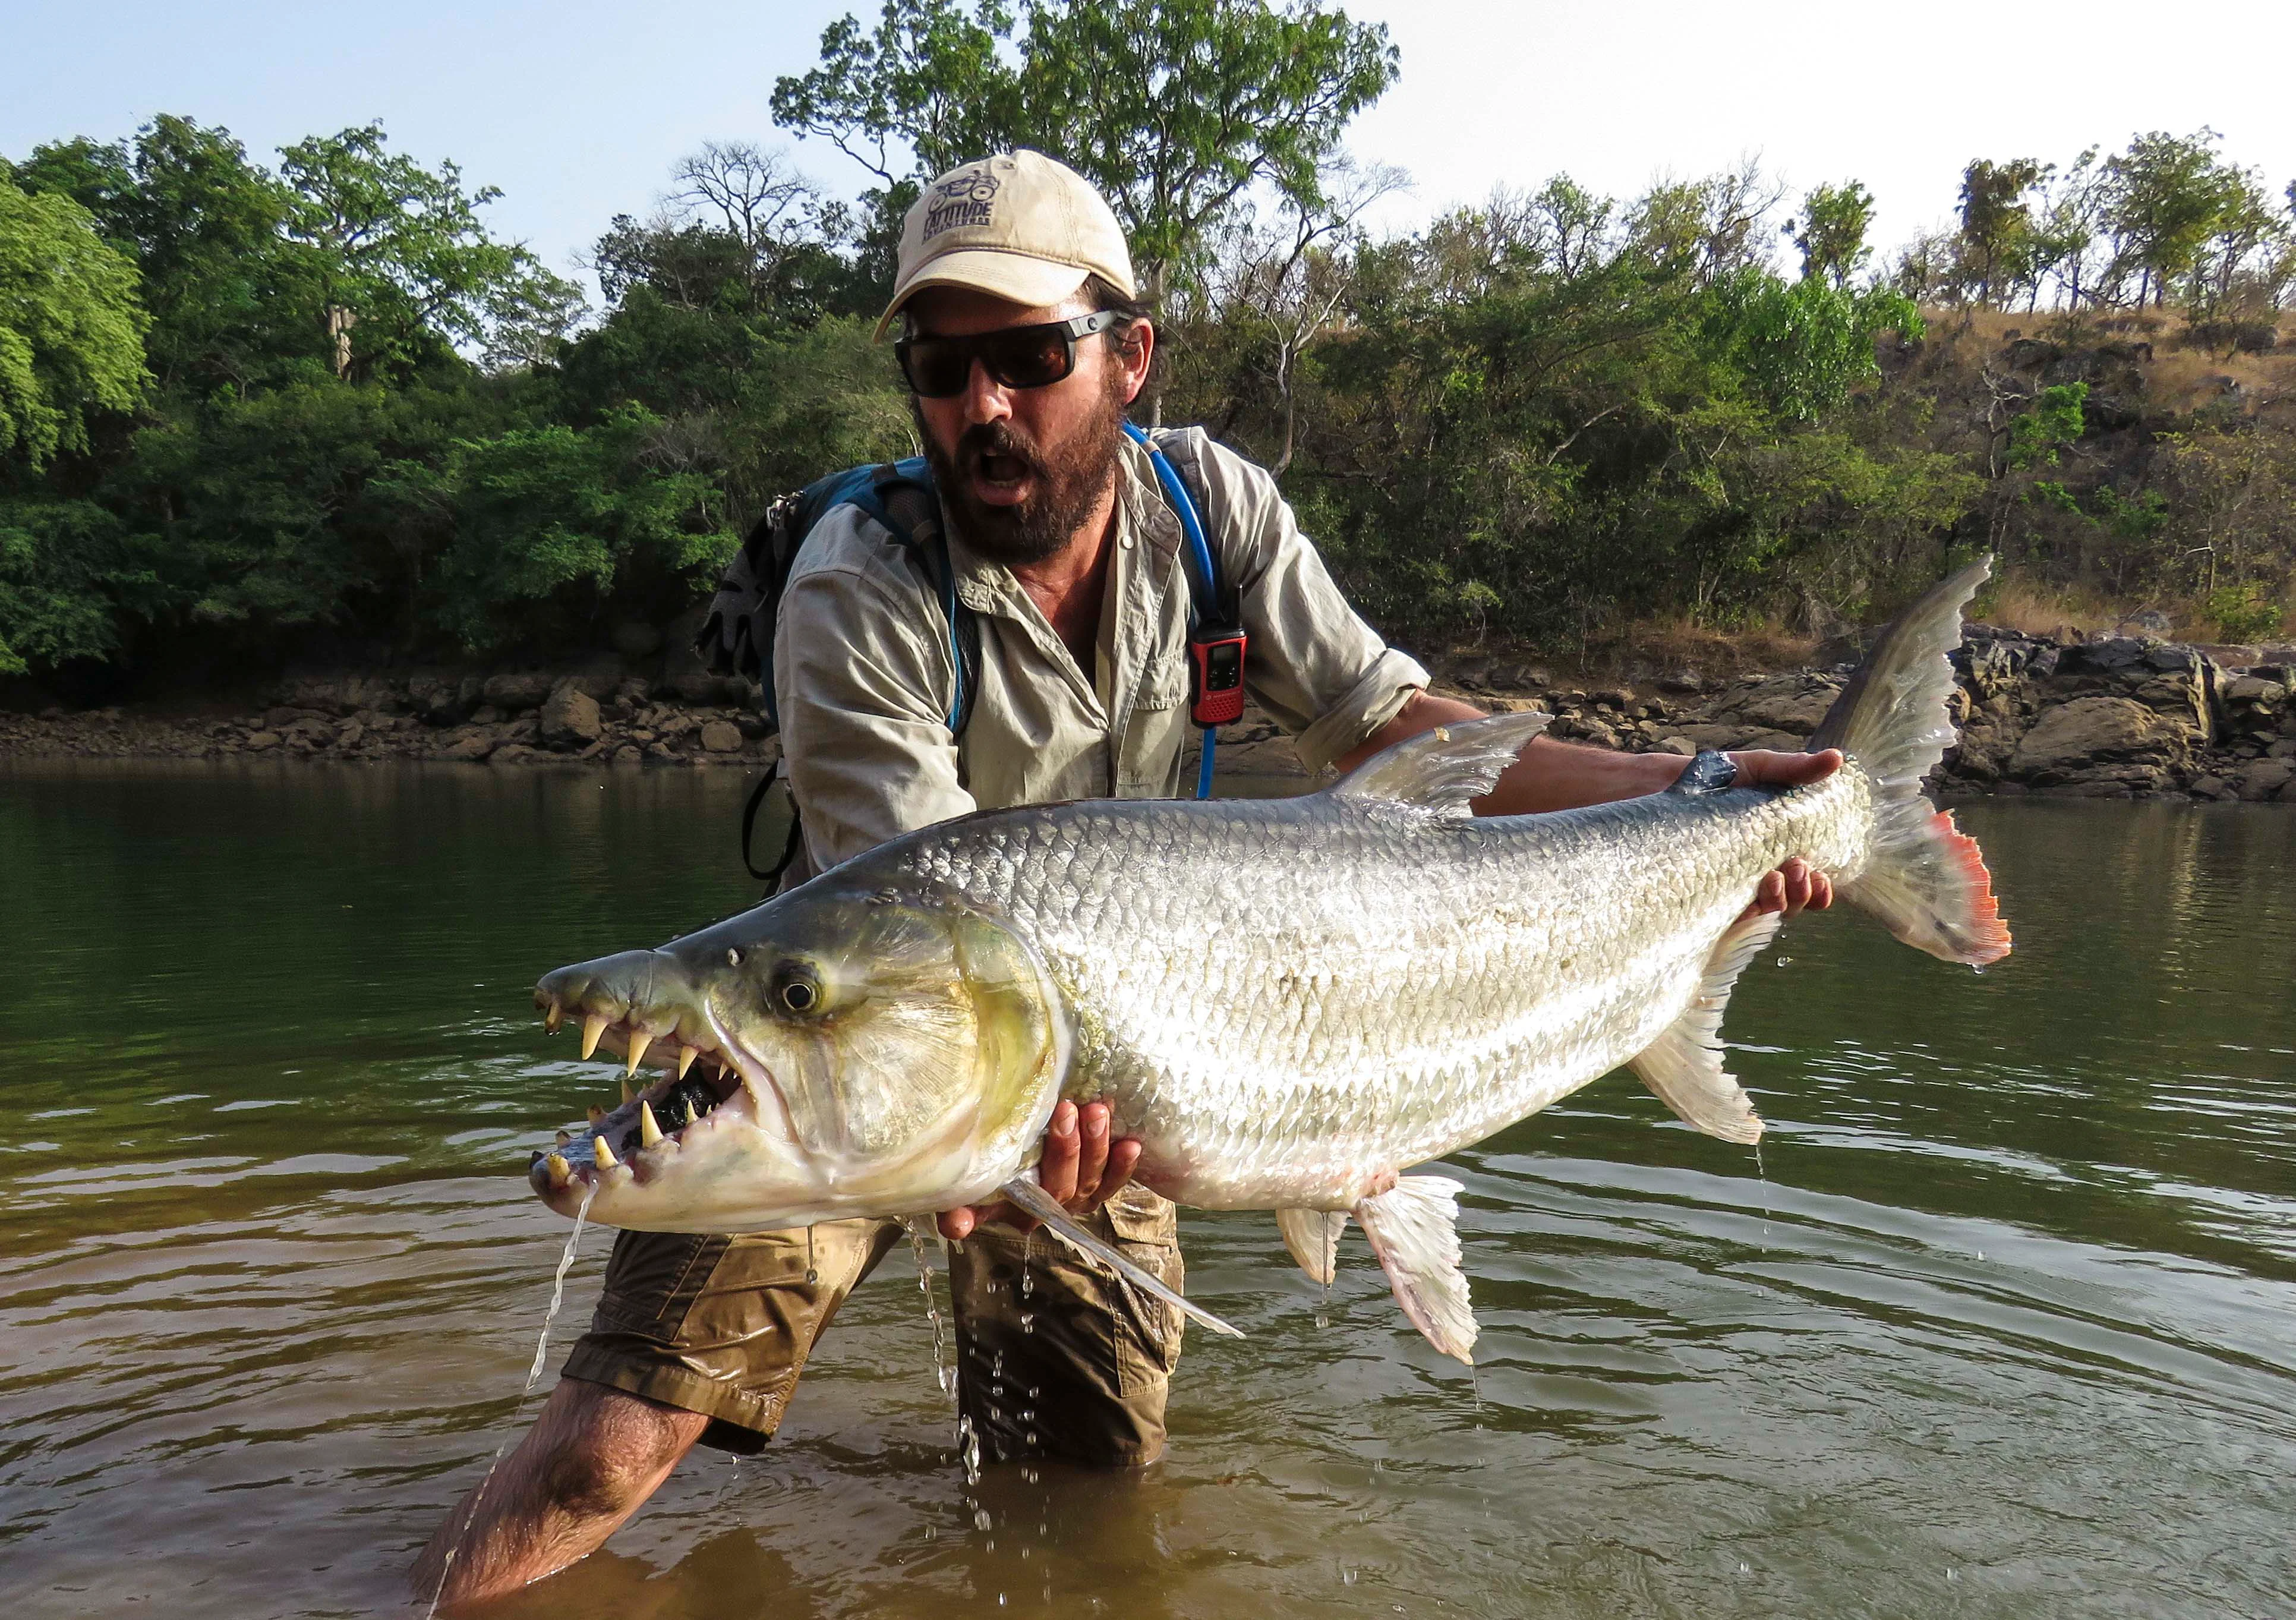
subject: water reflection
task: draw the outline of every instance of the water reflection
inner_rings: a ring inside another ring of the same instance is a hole
[[[896,1264],[853,1299],[767,1456],[697,1459],[603,1554],[500,1611],[564,1616],[1093,1613],[1183,1616],[1363,1615],[2270,1614],[2296,1603],[2286,1528],[2296,1503],[2296,819],[2276,809],[1997,804],[1967,813],[2000,874],[2020,954],[1980,980],[1918,958],[1854,918],[1812,919],[1740,991],[1728,1029],[1772,1131],[1760,1159],[1683,1130],[1636,1086],[1608,1081],[1462,1157],[1468,1264],[1485,1329],[1475,1381],[1403,1327],[1368,1253],[1351,1237],[1330,1303],[1288,1265],[1267,1217],[1191,1218],[1191,1286],[1252,1336],[1241,1345],[1193,1337],[1176,1390],[1171,1459],[1138,1479],[994,1469],[965,1487],[913,1276]],[[521,1153],[613,1084],[529,1024],[525,992],[538,967],[681,931],[750,901],[731,848],[744,781],[710,773],[549,774],[301,766],[24,770],[0,779],[0,868],[12,875],[11,994],[0,1001],[15,1133],[0,1242],[0,1590],[25,1615],[395,1613],[397,1570],[509,1431],[566,1228],[522,1194]],[[605,1238],[588,1236],[563,1323],[587,1314]]]

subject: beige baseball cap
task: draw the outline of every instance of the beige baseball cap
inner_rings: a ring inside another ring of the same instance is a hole
[[[964,286],[1030,307],[1054,305],[1075,292],[1089,275],[1098,275],[1130,298],[1137,294],[1125,235],[1111,209],[1094,187],[1074,170],[1038,152],[1023,149],[962,164],[930,183],[905,217],[894,293],[874,333],[881,341],[908,298],[929,286]]]

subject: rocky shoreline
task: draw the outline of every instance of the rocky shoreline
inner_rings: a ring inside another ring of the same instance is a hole
[[[302,675],[282,681],[260,711],[217,715],[119,709],[0,715],[0,757],[413,760],[508,766],[762,766],[778,756],[754,686],[672,665],[648,677],[619,659],[603,659],[578,669]],[[1956,658],[1963,736],[1934,783],[1943,797],[2011,794],[2296,802],[2296,651],[2196,647],[2139,637],[2046,638],[1974,624]],[[1611,747],[1688,754],[1702,748],[1800,747],[1849,676],[1857,649],[1841,646],[1841,662],[1800,670],[1713,678],[1686,670],[1597,687],[1567,684],[1534,662],[1504,655],[1455,657],[1437,663],[1437,688],[1495,709],[1551,708],[1555,735]],[[1253,710],[1222,735],[1224,769],[1265,777],[1301,776],[1298,758],[1267,717]]]

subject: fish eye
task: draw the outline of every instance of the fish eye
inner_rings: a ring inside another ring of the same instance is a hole
[[[775,971],[771,994],[782,1007],[791,1014],[805,1015],[818,1009],[823,1000],[821,986],[813,973],[800,963],[786,963]]]

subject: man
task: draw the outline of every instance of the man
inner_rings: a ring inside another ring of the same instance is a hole
[[[962,738],[947,724],[956,673],[947,626],[907,546],[849,506],[821,519],[784,588],[773,668],[789,781],[803,817],[802,879],[903,832],[973,810],[1089,796],[1168,796],[1178,791],[1187,732],[1186,595],[1178,526],[1144,456],[1119,430],[1150,373],[1156,334],[1138,303],[1122,231],[1104,201],[1063,165],[1026,150],[963,165],[928,188],[906,220],[896,288],[880,331],[906,321],[899,355],[940,502],[958,590],[982,631],[979,688]],[[893,1222],[852,1221],[735,1239],[623,1233],[595,1318],[528,1436],[435,1536],[414,1572],[418,1589],[459,1602],[510,1590],[585,1556],[636,1509],[695,1443],[754,1452],[777,1426],[807,1355],[839,1303],[899,1236]],[[1064,1254],[1029,1253],[1014,1212],[971,1209],[944,1213],[957,1325],[960,1405],[992,1460],[1037,1455],[1100,1466],[1143,1466],[1159,1455],[1180,1319]],[[1160,440],[1202,491],[1206,532],[1241,600],[1252,695],[1289,730],[1308,767],[1349,767],[1391,743],[1477,711],[1427,694],[1425,670],[1382,642],[1342,600],[1268,475],[1191,430]],[[1137,1144],[1111,1139],[1105,1106],[1061,1105],[1050,1124],[1040,1176],[1046,1188],[1176,1288],[1183,1279],[1171,1205],[1128,1181]],[[1670,785],[1682,762],[1534,742],[1477,808],[1518,814],[1635,796]],[[1830,904],[1826,879],[1796,864],[1766,880],[1756,904],[1771,910]],[[1797,783],[1825,774],[1839,756],[1737,755],[1751,780]],[[1034,1398],[995,1400],[989,1369]],[[1018,1283],[1029,1266],[1026,1332]]]

